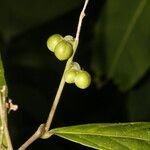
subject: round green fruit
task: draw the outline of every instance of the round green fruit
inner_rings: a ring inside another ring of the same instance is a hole
[[[77,74],[77,71],[73,69],[69,70],[66,71],[64,76],[65,82],[70,83],[68,84],[74,83],[75,78]]]
[[[85,88],[89,87],[89,86],[91,82],[91,78],[90,74],[86,71],[79,71],[76,76],[75,79],[75,84],[78,88],[82,89],[86,89]]]
[[[50,36],[47,41],[47,46],[50,51],[54,52],[54,49],[57,44],[64,39],[63,38],[62,36],[58,34],[53,34],[55,35]]]
[[[54,53],[57,58],[61,61],[69,59],[72,55],[73,53],[73,49],[72,45],[68,42],[64,40],[63,40],[57,44],[54,50]]]

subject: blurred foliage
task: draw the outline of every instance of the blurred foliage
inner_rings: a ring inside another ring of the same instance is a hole
[[[128,98],[127,105],[129,117],[130,121],[137,121],[141,120],[142,122],[142,120],[147,121],[145,120],[149,121],[150,115],[150,110],[149,112],[150,106],[150,77],[146,77],[145,80],[141,86],[139,86],[134,89],[129,93]]]
[[[55,18],[73,9],[80,3],[82,3],[78,0],[74,1],[73,2],[69,0],[65,0],[65,2],[61,0],[42,0],[44,1],[38,0],[32,0],[32,3],[30,0],[26,0],[18,1],[19,0],[9,1],[1,0],[0,3],[1,8],[0,11],[0,16],[1,20],[0,27],[0,32],[5,40],[9,41],[13,37],[23,32],[28,30],[30,28],[40,25],[45,22]]]
[[[149,94],[150,60],[150,46],[149,42],[150,32],[150,23],[149,19],[150,9],[150,2],[147,0],[128,1],[110,0],[91,0],[87,9],[87,14],[84,20],[81,33],[79,47],[75,59],[80,65],[91,73],[93,80],[91,87],[84,91],[70,85],[66,85],[53,124],[54,127],[78,124],[84,124],[90,122],[113,122],[136,121],[150,121],[149,107],[150,108]],[[64,0],[38,0],[8,1],[0,0],[0,50],[5,70],[6,79],[9,91],[9,96],[13,101],[19,105],[19,110],[9,115],[10,128],[14,143],[15,149],[21,144],[34,132],[37,126],[45,121],[54,97],[64,68],[65,62],[59,62],[54,56],[46,47],[46,41],[49,36],[54,33],[59,33],[63,35],[75,35],[78,18],[82,6],[82,2],[78,0],[74,1]],[[32,149],[52,147],[50,149],[86,149],[86,148],[60,139],[53,136],[51,140],[39,140],[32,145]],[[99,84],[101,88],[96,88]]]
[[[150,25],[149,17],[150,11],[150,2],[146,0],[140,1],[142,0],[133,1],[127,0],[129,1],[123,1],[117,0],[119,1],[108,0],[103,10],[100,14],[98,22],[96,23],[95,32],[94,45],[95,49],[93,59],[93,68],[96,74],[97,75],[105,74],[107,78],[111,78],[119,87],[119,88],[123,90],[127,90],[133,87],[145,74],[150,67],[150,51],[149,47]],[[96,71],[101,69],[101,72]]]

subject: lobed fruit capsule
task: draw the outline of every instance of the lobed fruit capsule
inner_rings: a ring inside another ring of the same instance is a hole
[[[54,49],[54,53],[57,58],[61,61],[69,59],[73,53],[73,46],[68,42],[64,40],[63,40],[57,44]]]
[[[50,36],[47,41],[47,46],[50,51],[54,52],[55,47],[59,42],[63,40],[63,37],[59,34],[55,34],[51,36]]]
[[[64,38],[64,40],[68,41],[71,45],[72,43],[72,47],[74,43],[74,39],[73,36],[69,35],[66,35]]]
[[[74,83],[75,78],[77,74],[77,71],[73,69],[68,70],[66,71],[64,76],[65,82],[70,83],[68,84]]]
[[[80,65],[76,62],[72,62],[70,69],[74,69],[78,71],[82,70],[81,69]]]
[[[91,78],[90,74],[86,71],[82,71],[82,70],[78,72],[75,78],[75,85],[80,88],[82,89],[86,89],[85,88],[89,87],[89,86],[91,82]]]

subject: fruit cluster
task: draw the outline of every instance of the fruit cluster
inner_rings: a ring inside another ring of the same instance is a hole
[[[89,86],[91,82],[91,78],[90,74],[86,71],[80,69],[80,67],[78,63],[74,62],[70,69],[65,72],[65,77],[64,75],[65,81],[65,82],[70,83],[68,84],[75,83],[76,86],[81,89],[85,89],[85,88],[89,87]]]
[[[55,56],[61,61],[67,60],[68,59],[72,56],[73,52],[73,50],[74,38],[71,36],[70,35],[63,37],[62,36],[58,34],[53,34],[55,35],[50,36],[47,41],[47,46],[50,51],[54,52]],[[65,74],[64,75],[65,82],[71,84],[71,83],[75,83],[76,86],[81,89],[85,89],[85,88],[89,87],[89,86],[91,82],[91,78],[90,74],[86,71],[82,70],[81,69],[79,64],[75,62],[73,62],[70,68],[66,70]]]
[[[68,59],[72,56],[73,52],[73,37],[71,36],[67,36],[63,38],[62,36],[58,34],[53,34],[55,35],[50,36],[47,41],[47,46],[50,51],[54,52],[55,56],[61,61],[63,61]]]

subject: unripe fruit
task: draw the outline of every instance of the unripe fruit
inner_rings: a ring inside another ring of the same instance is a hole
[[[65,60],[69,59],[73,53],[73,46],[68,42],[64,40],[63,40],[57,44],[54,50],[54,53],[57,58],[62,61]]]
[[[89,73],[85,71],[79,71],[76,76],[75,79],[75,85],[79,88],[84,89],[88,87],[89,87],[89,86],[91,82],[91,77]]]
[[[54,49],[57,44],[64,39],[63,38],[62,36],[58,34],[53,34],[55,35],[50,36],[47,41],[47,46],[50,51],[54,52]]]
[[[68,35],[64,37],[64,40],[68,41],[71,45],[72,43],[72,47],[74,43],[74,39],[73,36],[69,35]]]
[[[75,78],[77,74],[77,71],[73,69],[68,70],[66,71],[64,76],[65,82],[70,83],[68,84],[74,83]]]
[[[76,62],[72,62],[70,69],[74,69],[75,70],[80,71],[81,69],[80,65]]]
[[[7,142],[6,137],[3,137],[2,141],[2,145],[5,147],[7,147]]]

